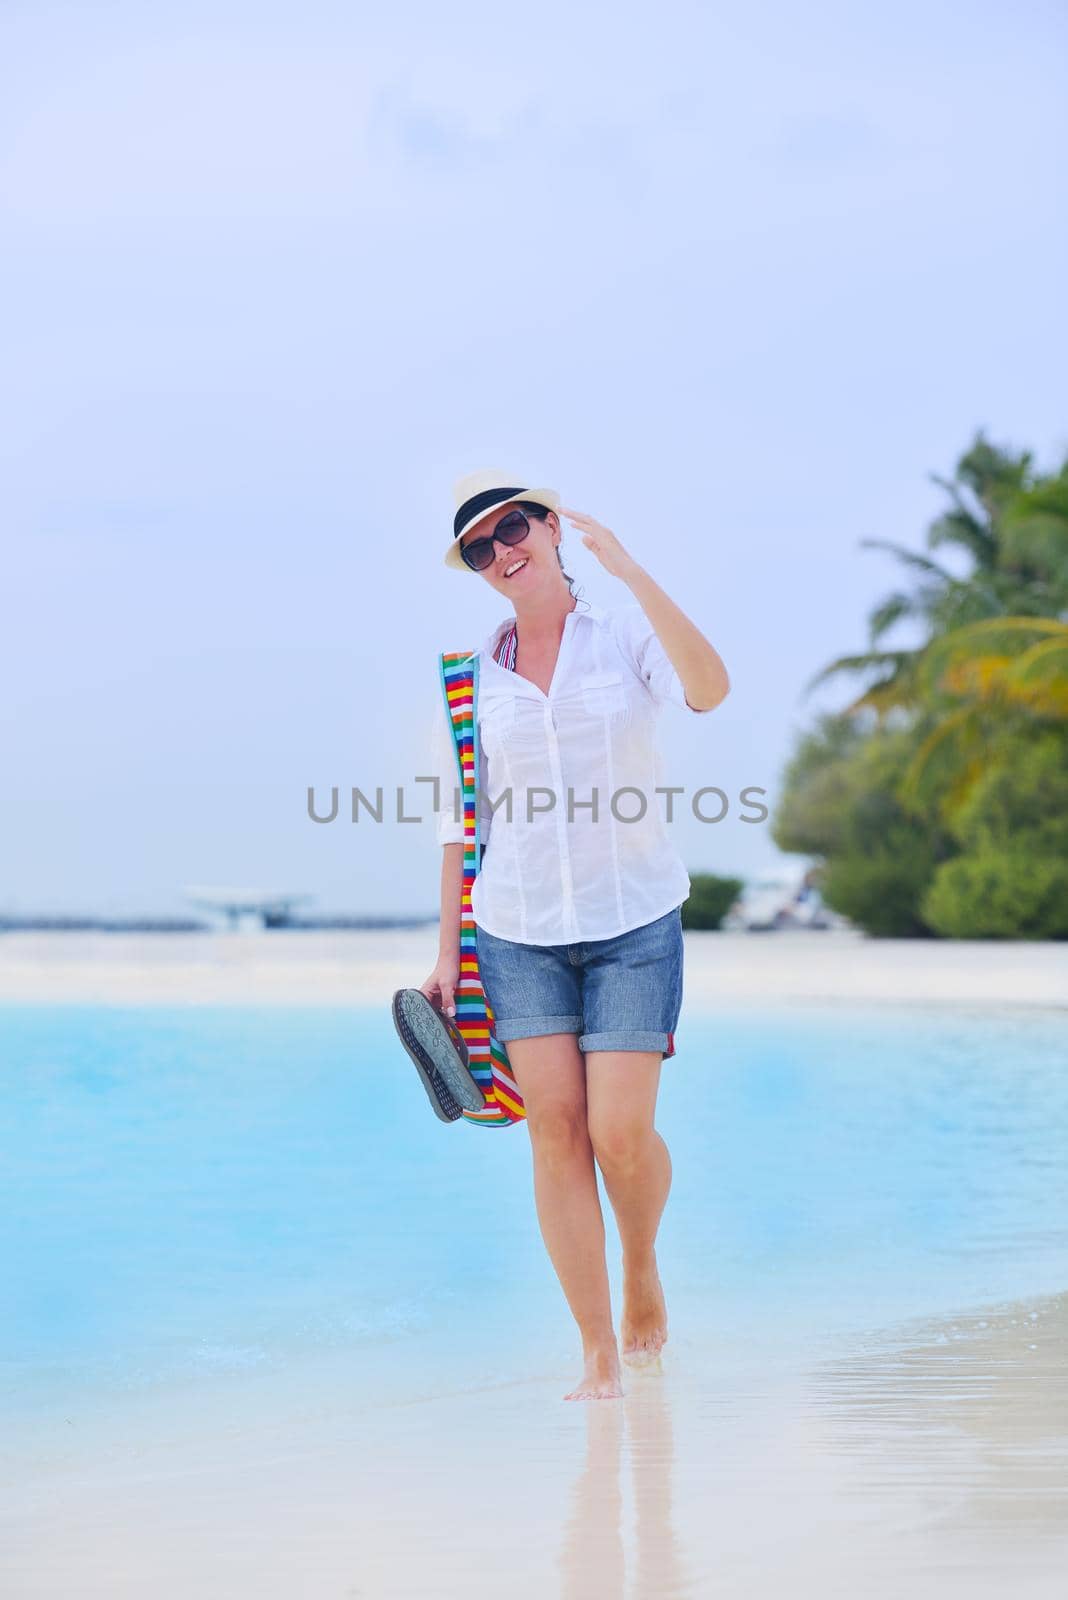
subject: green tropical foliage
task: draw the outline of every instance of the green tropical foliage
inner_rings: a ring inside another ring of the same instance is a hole
[[[862,543],[891,552],[904,570],[904,582],[869,614],[867,650],[835,659],[809,682],[808,691],[840,675],[863,676],[867,684],[841,713],[823,716],[800,740],[787,769],[772,832],[781,849],[817,856],[822,863],[820,887],[827,903],[873,934],[1041,938],[1067,938],[1064,885],[1068,804],[1068,459],[1055,475],[1036,475],[1031,455],[997,449],[980,435],[958,464],[952,481],[936,477],[951,503],[927,531],[927,555],[879,540]],[[889,648],[888,635],[901,623],[920,636],[909,648]],[[951,550],[958,572],[934,556]]]
[[[928,934],[931,930],[918,908],[940,862],[953,854],[953,841],[944,829],[928,827],[905,808],[896,794],[913,749],[908,730],[877,726],[865,729],[861,720],[844,714],[822,718],[816,731],[804,737],[786,773],[783,796],[772,826],[775,840],[783,851],[820,856],[824,862],[818,885],[826,903],[875,935],[904,937]]]
[[[1063,726],[1023,731],[1003,746],[999,758],[980,774],[953,816],[953,831],[961,853],[940,867],[924,897],[923,914],[928,924],[943,936],[1058,939],[1068,937],[1068,720]]]
[[[743,880],[731,877],[721,877],[711,874],[691,873],[691,892],[681,908],[681,924],[684,929],[719,929],[724,917],[741,893],[744,886]]]
[[[927,892],[924,909],[930,924],[947,937],[1016,939],[1027,938],[1050,940],[1068,938],[1068,863],[1062,858],[1046,859],[1029,855],[1026,850],[1016,849],[960,857],[945,866]]]

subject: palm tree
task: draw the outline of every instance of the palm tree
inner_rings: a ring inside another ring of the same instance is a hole
[[[989,767],[993,750],[1008,731],[1033,722],[1056,726],[1068,723],[1068,619],[1009,616],[968,624],[931,643],[924,652],[921,677],[924,696],[942,711],[915,751],[901,781],[898,798],[908,807],[921,811],[935,801],[948,823],[971,794],[972,787]]]
[[[1030,452],[1017,453],[991,445],[981,432],[958,463],[952,481],[932,473],[931,479],[949,494],[951,505],[926,531],[928,551],[947,549],[967,557],[972,569],[960,577],[936,559],[885,540],[863,539],[862,547],[888,550],[916,579],[911,588],[895,590],[868,617],[869,647],[864,653],[837,658],[810,680],[803,694],[841,673],[865,674],[872,680],[844,714],[873,709],[881,721],[890,710],[921,711],[930,682],[922,670],[923,657],[934,640],[983,620],[1061,616],[1068,608],[1068,459],[1053,477],[1036,478]],[[918,623],[926,636],[915,648],[889,649],[881,645],[886,635],[904,620]]]

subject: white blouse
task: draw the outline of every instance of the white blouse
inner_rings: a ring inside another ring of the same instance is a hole
[[[502,621],[479,650],[480,838],[486,847],[470,898],[475,922],[497,937],[538,945],[578,943],[612,937],[661,917],[687,899],[691,881],[662,821],[663,797],[654,792],[662,782],[655,732],[658,708],[667,702],[699,715],[687,702],[681,681],[642,609],[637,604],[609,612],[581,600],[567,617],[549,693],[494,660],[494,651],[515,618]],[[455,813],[458,778],[454,744],[439,689],[432,739],[433,768],[441,786],[436,835],[441,844],[463,841],[463,828]]]

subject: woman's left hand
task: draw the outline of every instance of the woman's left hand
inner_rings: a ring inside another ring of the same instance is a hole
[[[612,575],[625,581],[639,570],[638,563],[630,556],[614,533],[585,513],[561,506],[560,513],[568,518],[582,533],[584,545],[593,552],[604,568]]]

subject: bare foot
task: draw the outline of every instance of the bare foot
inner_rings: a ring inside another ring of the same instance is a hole
[[[658,1356],[668,1336],[666,1305],[654,1255],[647,1263],[624,1270],[624,1306],[621,1327],[622,1358],[634,1365],[647,1364]]]
[[[594,1398],[617,1398],[623,1395],[618,1351],[614,1341],[609,1345],[594,1347],[586,1353],[583,1376],[578,1386],[564,1396],[564,1400],[578,1400]]]

